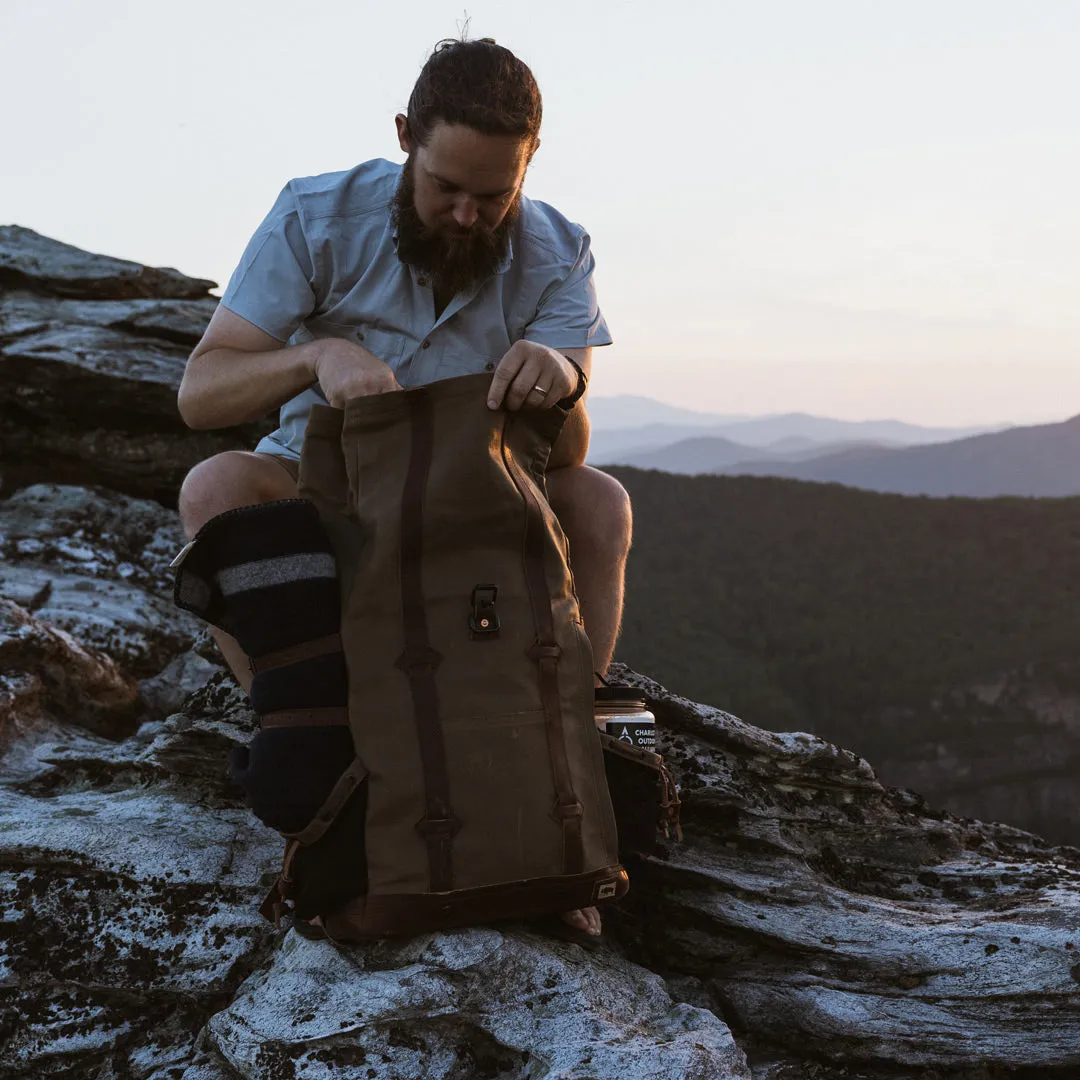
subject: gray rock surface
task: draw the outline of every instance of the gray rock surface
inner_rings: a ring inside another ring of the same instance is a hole
[[[0,504],[0,595],[15,601],[42,620],[73,633],[79,641],[102,650],[137,675],[149,677],[160,672],[173,657],[191,647],[202,624],[172,604],[170,562],[184,543],[176,514],[153,502],[106,491],[48,484],[26,487]]]
[[[212,281],[190,278],[173,269],[150,268],[131,261],[90,253],[16,225],[0,226],[0,287],[11,289],[22,287],[56,296],[95,299],[122,299],[156,297],[185,299],[205,297],[216,284]]]
[[[660,978],[611,952],[585,953],[580,947],[518,930],[470,929],[340,952],[291,934],[268,968],[249,976],[229,1008],[210,1019],[207,1036],[215,1050],[240,1076],[270,1080],[278,1076],[404,1080],[415,1078],[550,1076],[576,1080],[750,1079],[749,1069],[727,1026],[710,1011],[672,1001]]]
[[[931,812],[915,794],[884,789],[865,761],[810,736],[769,734],[624,672],[650,692],[683,793],[686,840],[631,868],[633,888],[624,906],[606,914],[606,944],[589,952],[524,927],[482,928],[343,950],[272,930],[254,911],[279,857],[278,839],[247,816],[224,772],[228,750],[249,738],[254,720],[237,686],[219,673],[189,697],[182,710],[111,741],[46,710],[20,725],[0,768],[0,993],[8,1019],[0,1076],[82,1075],[201,1078],[352,1077],[649,1078],[959,1076],[979,1061],[983,1077],[1074,1076],[1080,1063],[1080,852],[1052,848],[1029,834]]]
[[[1037,1069],[1040,1076],[1076,1075],[1080,1064],[1080,853],[1007,826],[960,819],[930,809],[915,792],[884,788],[866,762],[811,735],[765,733],[723,712],[677,698],[644,678],[624,670],[624,678],[646,688],[669,735],[666,754],[682,780],[687,843],[637,868],[634,890],[619,921],[631,955],[670,978],[688,979],[696,994],[755,1042],[828,1062],[956,1069],[974,1062],[1004,1070]]]
[[[55,328],[67,326],[83,327],[92,333],[94,329],[140,335],[147,339],[169,342],[191,348],[198,342],[217,304],[217,299],[207,295],[185,300],[162,298],[112,299],[65,299],[24,290],[11,290],[3,292],[1,305],[4,333],[16,338],[22,338]]]
[[[15,226],[0,227],[0,460],[3,464],[3,491],[9,492],[27,482],[44,480],[99,484],[173,505],[184,475],[197,462],[226,449],[252,449],[260,436],[275,427],[276,417],[222,431],[190,431],[179,417],[175,399],[188,355],[201,336],[218,302],[209,293],[214,283],[82,251]]]
[[[261,879],[278,854],[278,839],[263,829],[241,808],[205,804],[197,781],[185,786],[182,778],[162,783],[170,762],[134,737],[120,754],[113,744],[68,729],[17,753],[0,786],[0,908],[5,933],[0,937],[1,1075],[21,1077],[123,1075],[145,1076],[169,1063],[187,1063],[200,1025],[228,999],[248,970],[266,954],[274,934],[255,912]]]

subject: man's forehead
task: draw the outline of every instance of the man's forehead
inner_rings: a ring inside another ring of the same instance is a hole
[[[527,145],[525,140],[513,135],[489,135],[463,125],[451,125],[441,122],[434,127],[425,146],[418,148],[418,165],[434,178],[479,193],[496,193],[516,186],[527,163]]]

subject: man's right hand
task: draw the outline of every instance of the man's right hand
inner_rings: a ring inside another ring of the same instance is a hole
[[[178,394],[180,416],[188,426],[198,430],[211,430],[249,422],[265,416],[317,381],[330,404],[341,409],[349,398],[401,389],[388,365],[359,345],[343,339],[327,338],[289,346],[219,304],[200,342],[189,358]]]
[[[347,401],[352,398],[402,390],[389,365],[361,346],[343,339],[329,338],[320,340],[313,366],[314,376],[329,404],[334,408],[343,409]]]

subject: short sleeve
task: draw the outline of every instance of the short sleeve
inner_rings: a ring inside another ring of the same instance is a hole
[[[236,269],[230,279],[221,300],[223,306],[284,343],[302,322],[315,309],[314,268],[295,196],[290,185],[286,185],[270,212],[250,240]]]
[[[525,327],[523,337],[528,340],[554,348],[581,348],[611,344],[612,340],[606,323],[599,309],[593,277],[595,261],[590,249],[589,234],[582,233],[577,256],[568,274],[544,292],[536,314]]]

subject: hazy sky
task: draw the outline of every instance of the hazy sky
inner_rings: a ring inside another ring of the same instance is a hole
[[[225,282],[247,241],[285,181],[381,156],[400,160],[392,125],[431,46],[471,15],[471,36],[493,36],[531,64],[545,98],[543,142],[526,181],[526,193],[554,204],[593,235],[601,302],[617,344],[595,353],[594,394],[639,393],[684,406],[731,412],[812,411],[857,419],[889,415],[931,423],[1057,420],[1080,412],[1080,130],[1080,2],[1070,0],[777,0],[641,3],[636,0],[406,3],[161,0],[0,0],[0,97],[5,103],[0,156],[0,223],[18,223],[78,246]]]

